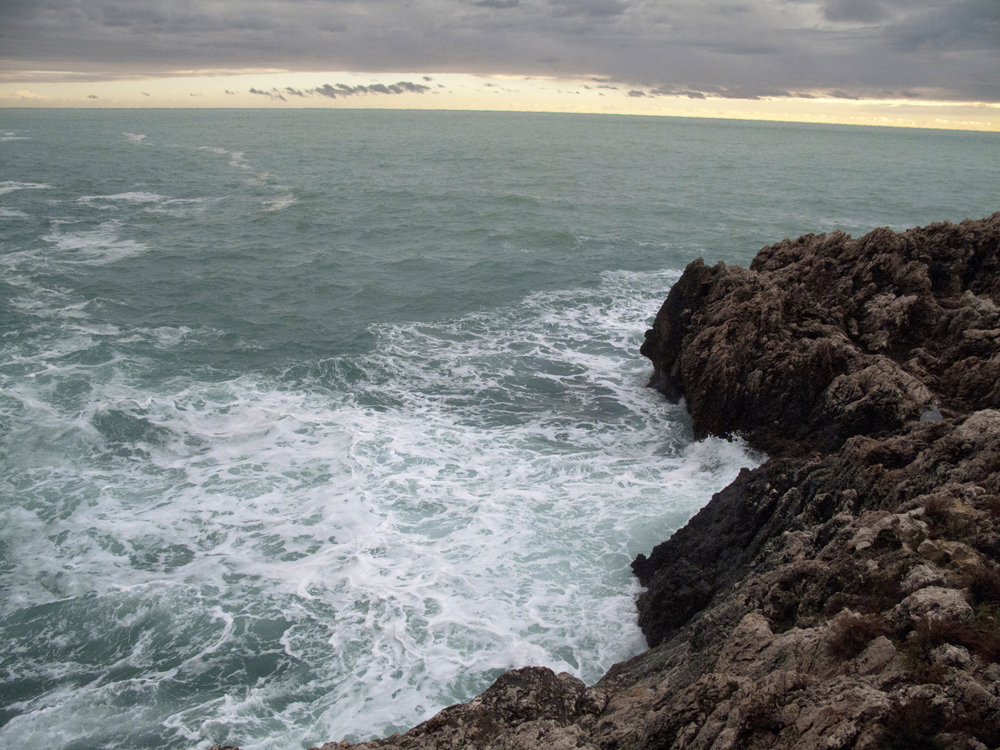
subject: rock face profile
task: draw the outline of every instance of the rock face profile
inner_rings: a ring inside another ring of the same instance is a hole
[[[682,529],[632,564],[645,589],[638,599],[639,622],[651,649],[613,668],[594,686],[538,666],[513,670],[469,703],[452,706],[407,733],[358,745],[327,743],[322,750],[440,748],[642,750],[696,750],[937,748],[975,750],[1000,746],[1000,219],[1000,212],[986,219],[896,232],[881,228],[855,241],[842,233],[810,235],[763,248],[748,269],[694,261],[671,290],[641,348],[655,368],[650,384],[674,402],[684,398],[697,436],[738,436],[771,457],[756,470],[744,470]]]
[[[641,352],[655,364],[651,384],[674,402],[684,397],[697,436],[742,434],[753,445],[775,454],[838,449],[852,435],[886,436],[912,420],[1000,407],[1000,363],[995,356],[1000,342],[1000,265],[997,252],[998,216],[981,221],[933,225],[899,234],[881,228],[855,241],[845,234],[809,235],[763,248],[748,269],[693,262],[675,285],[647,335]]]

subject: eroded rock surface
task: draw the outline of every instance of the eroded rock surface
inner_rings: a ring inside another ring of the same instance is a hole
[[[541,667],[510,671],[474,701],[448,708],[408,733],[359,745],[326,744],[323,750],[446,748],[738,749],[773,748],[985,748],[1000,744],[1000,213],[984,220],[935,225],[898,234],[882,229],[856,240],[838,233],[782,242],[763,249],[749,269],[692,263],[671,291],[642,349],[655,365],[651,383],[673,401],[684,397],[699,436],[738,434],[773,457],[754,471],[745,470],[682,529],[632,565],[646,589],[638,599],[639,619],[651,650],[614,667],[593,687]]]
[[[909,421],[1000,407],[1000,260],[997,253],[1000,213],[984,220],[937,224],[897,234],[882,228],[856,240],[844,234],[809,235],[763,248],[748,269],[693,262],[672,290],[647,334],[642,351],[655,365],[651,383],[674,402],[684,397],[698,436],[740,434],[770,454],[835,449],[853,435],[888,436]]]

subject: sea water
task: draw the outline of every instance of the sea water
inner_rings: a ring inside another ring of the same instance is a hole
[[[469,700],[508,668],[542,664],[594,683],[611,665],[642,651],[629,562],[677,529],[743,468],[763,460],[738,442],[693,440],[685,412],[644,387],[651,366],[637,354],[644,330],[684,266],[695,258],[746,264],[764,244],[805,233],[910,226],[987,215],[1000,208],[996,191],[1000,137],[989,134],[699,120],[531,114],[349,111],[4,111],[0,126],[0,746],[60,748],[205,748],[216,742],[280,750],[402,731],[451,703]]]

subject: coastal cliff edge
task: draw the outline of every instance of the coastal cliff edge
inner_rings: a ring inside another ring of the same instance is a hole
[[[692,262],[671,290],[641,348],[655,368],[650,384],[674,402],[684,399],[697,435],[739,436],[771,457],[758,469],[744,470],[685,526],[631,566],[645,588],[636,605],[650,650],[615,666],[594,686],[538,666],[512,670],[469,703],[451,706],[407,733],[365,743],[326,743],[320,750],[588,748],[592,750],[810,748],[991,748],[1000,745],[1000,257],[999,212],[983,220],[936,224],[899,233],[882,228],[856,240],[840,232],[788,240],[763,248],[748,268]]]

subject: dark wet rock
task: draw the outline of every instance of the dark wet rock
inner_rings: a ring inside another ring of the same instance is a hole
[[[593,687],[543,668],[513,670],[470,703],[453,706],[405,734],[358,745],[327,744],[323,750],[443,748],[652,750],[661,748],[721,750],[918,747],[975,749],[1000,746],[1000,213],[981,221],[934,225],[898,234],[882,228],[856,241],[841,233],[805,237],[764,248],[748,269],[692,263],[671,291],[641,349],[655,364],[650,383],[674,402],[684,397],[698,437],[739,435],[772,457],[755,470],[744,470],[682,529],[632,564],[645,590],[638,600],[639,620],[651,649],[613,668]]]

